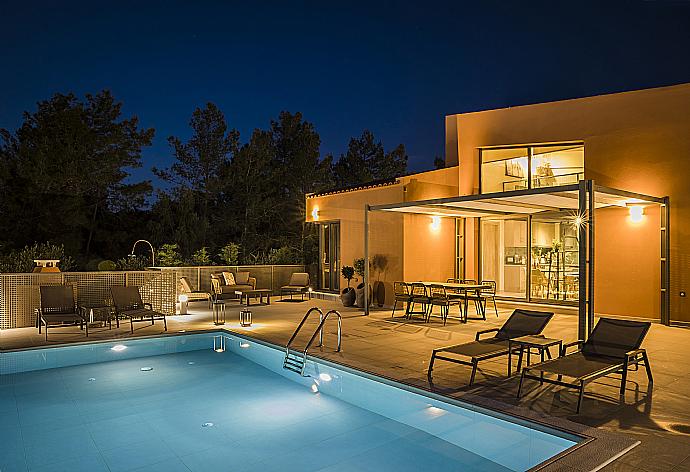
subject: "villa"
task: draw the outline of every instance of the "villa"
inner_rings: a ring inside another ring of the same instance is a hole
[[[690,171],[690,83],[680,85],[446,116],[445,123],[445,168],[306,196],[307,220],[320,227],[319,289],[337,292],[345,285],[339,270],[356,258],[383,254],[388,262],[386,270],[368,274],[385,282],[385,305],[393,305],[393,281],[444,281],[449,278],[495,281],[498,303],[535,306],[550,305],[580,313],[579,333],[582,338],[592,329],[595,314],[656,320],[664,324],[690,321],[686,282],[690,252],[690,198],[687,191],[687,176]]]

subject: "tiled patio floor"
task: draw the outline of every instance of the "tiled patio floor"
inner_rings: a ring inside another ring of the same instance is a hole
[[[690,329],[653,325],[643,346],[648,350],[654,377],[654,389],[648,393],[646,377],[642,371],[630,374],[624,403],[619,403],[617,378],[603,379],[587,388],[581,415],[574,414],[577,394],[558,387],[527,384],[527,393],[519,403],[515,398],[518,377],[506,378],[506,359],[502,358],[481,364],[474,387],[467,387],[470,368],[440,361],[434,369],[433,385],[429,383],[426,372],[432,348],[473,340],[477,330],[500,326],[510,311],[502,309],[498,318],[491,314],[486,321],[472,320],[465,325],[453,320],[444,327],[437,318],[430,323],[391,319],[389,310],[378,311],[365,318],[358,310],[344,309],[336,303],[320,300],[300,302],[279,302],[275,299],[271,306],[253,306],[254,324],[249,328],[241,328],[237,322],[239,306],[232,302],[228,304],[228,321],[224,328],[284,346],[307,308],[318,305],[323,309],[339,309],[343,314],[343,352],[333,353],[335,322],[329,327],[324,349],[313,349],[312,354],[455,398],[471,395],[480,395],[512,405],[519,404],[539,413],[626,434],[641,441],[640,445],[603,470],[690,471]],[[169,317],[169,332],[215,329],[209,311],[202,301],[190,304],[190,315]],[[0,350],[45,345],[44,337],[31,328],[0,331]],[[576,317],[572,315],[556,315],[545,331],[545,335],[571,341],[576,339]],[[50,331],[50,344],[85,341],[85,337],[75,328],[58,328]],[[119,329],[93,329],[88,340],[110,339],[130,336],[128,323],[124,321]],[[153,326],[142,323],[135,325],[135,336],[162,333],[162,323]],[[304,328],[304,338],[308,337],[310,329]]]

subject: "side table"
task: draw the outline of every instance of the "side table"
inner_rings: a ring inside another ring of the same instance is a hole
[[[519,349],[518,365],[516,373],[520,373],[524,349],[527,348],[527,365],[530,365],[530,358],[531,350],[534,349],[540,354],[541,362],[545,362],[545,354],[550,360],[552,357],[549,348],[553,346],[559,346],[559,353],[562,346],[562,340],[558,339],[550,338],[540,335],[529,335],[520,337],[509,339],[508,344],[508,376],[512,376],[512,353],[515,348]]]

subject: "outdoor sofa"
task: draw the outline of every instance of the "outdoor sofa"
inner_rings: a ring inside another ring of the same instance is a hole
[[[237,291],[256,290],[256,278],[250,276],[250,272],[246,271],[239,271],[234,273],[227,271],[211,273],[211,283],[214,300],[221,300],[238,298]]]
[[[431,380],[435,360],[441,360],[471,366],[472,370],[469,385],[473,384],[478,364],[481,361],[506,355],[509,351],[509,339],[530,335],[539,335],[553,316],[553,313],[516,309],[501,327],[478,331],[475,340],[467,343],[439,348],[433,350],[428,370],[428,376]],[[491,338],[480,339],[482,334],[495,333]],[[519,353],[519,348],[515,348],[515,352]]]
[[[565,387],[575,388],[579,390],[577,409],[579,414],[583,398],[585,385],[597,379],[615,373],[621,373],[620,396],[624,396],[628,372],[632,366],[636,371],[642,363],[645,367],[649,385],[654,384],[646,350],[640,347],[651,325],[649,322],[600,318],[586,342],[579,340],[562,346],[561,357],[523,368],[517,398],[521,396],[524,379],[532,379]],[[576,346],[580,349],[576,353],[566,354],[567,348]],[[544,377],[544,374],[557,374],[557,379]],[[574,379],[571,383],[562,381],[563,376]]]
[[[116,315],[119,318],[129,318],[132,333],[134,332],[133,327],[133,322],[147,322],[150,320],[152,326],[156,320],[162,320],[164,323],[164,330],[167,331],[167,323],[165,314],[153,310],[151,303],[143,303],[139,289],[137,286],[114,286],[110,288]]]
[[[88,323],[83,312],[75,303],[73,286],[40,286],[40,307],[36,311],[36,325],[40,335],[43,325],[45,328],[45,339],[48,340],[48,327],[65,326],[72,326],[78,324],[88,338]]]

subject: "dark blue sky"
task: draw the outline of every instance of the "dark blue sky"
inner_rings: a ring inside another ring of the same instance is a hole
[[[444,115],[470,111],[680,83],[690,81],[690,1],[504,2],[343,2],[337,5],[329,2],[79,2],[3,1],[0,11],[0,127],[16,129],[24,110],[34,110],[36,102],[58,92],[93,93],[108,87],[124,105],[126,115],[137,115],[145,126],[156,128],[155,146],[145,151],[144,169],[136,172],[137,177],[152,178],[150,166],[165,166],[172,160],[166,139],[169,135],[188,136],[188,120],[194,108],[212,100],[221,107],[230,125],[240,130],[244,142],[253,128],[264,127],[282,110],[301,111],[322,136],[322,154],[344,152],[349,138],[368,128],[389,148],[403,142],[407,147],[412,171],[431,168],[434,156],[444,154]]]

